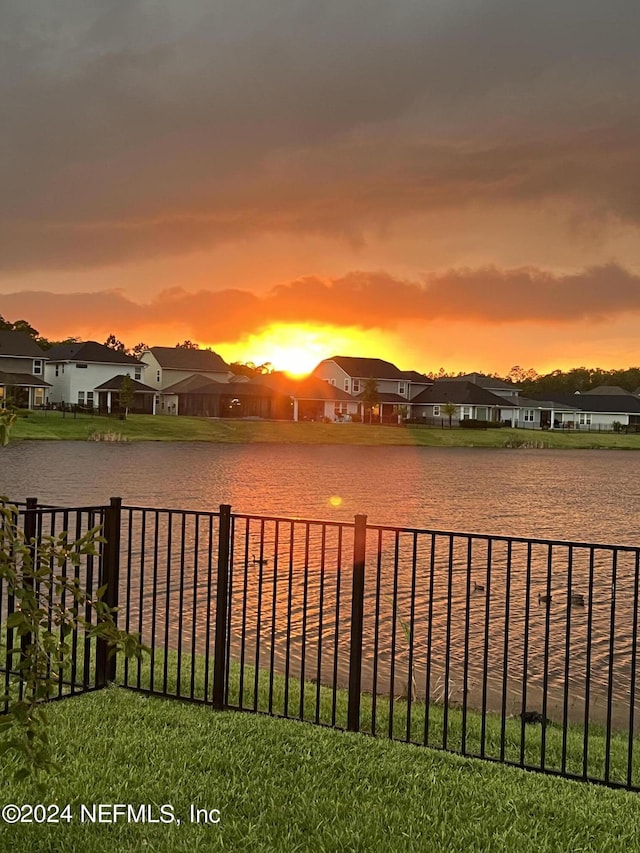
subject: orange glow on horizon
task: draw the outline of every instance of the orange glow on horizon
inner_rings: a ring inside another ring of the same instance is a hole
[[[281,370],[293,376],[301,377],[310,373],[322,359],[337,355],[376,355],[376,343],[371,341],[371,335],[360,329],[309,324],[272,324],[258,334],[249,336],[237,342],[214,347],[227,362],[242,361],[250,361],[257,365],[270,363],[274,370]]]

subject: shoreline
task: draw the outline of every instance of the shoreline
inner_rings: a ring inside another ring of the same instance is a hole
[[[553,449],[581,449],[640,450],[640,434],[622,434],[610,432],[572,432],[538,431],[505,427],[486,430],[430,427],[417,425],[392,426],[372,424],[331,424],[307,422],[216,419],[155,415],[132,415],[126,420],[103,416],[63,414],[59,412],[22,412],[12,431],[12,441],[51,440],[85,440],[123,442],[153,441],[226,443],[235,444],[265,443],[321,445],[403,446],[481,448],[520,450]]]

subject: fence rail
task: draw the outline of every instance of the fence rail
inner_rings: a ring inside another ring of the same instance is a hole
[[[109,506],[66,509],[39,506],[32,500],[17,508],[18,522],[33,541],[66,530],[75,538],[99,523],[106,541],[97,558],[86,558],[77,570],[78,580],[92,590],[106,582],[110,604],[117,605],[119,626],[139,634],[152,651],[146,661],[117,661],[83,635],[74,636],[69,670],[60,673],[59,696],[71,695],[115,681],[133,690],[226,708],[263,713],[373,734],[568,777],[639,790],[640,776],[637,658],[640,548],[372,525],[362,515],[349,522],[236,514],[223,504],[216,513],[126,506],[114,498]],[[5,620],[16,604],[5,587],[0,586],[0,629],[8,650],[14,642]],[[5,651],[2,671],[7,687],[16,672],[11,653]]]

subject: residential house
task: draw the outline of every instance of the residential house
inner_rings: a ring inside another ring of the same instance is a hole
[[[93,389],[97,396],[97,404],[99,412],[104,414],[115,413],[121,413],[126,408],[121,396],[124,381],[128,377],[130,381],[130,386],[133,396],[131,405],[126,406],[129,412],[140,414],[155,414],[155,393],[152,388],[136,380],[131,378],[129,374],[118,374]]]
[[[516,409],[516,404],[487,390],[476,383],[458,378],[453,379],[436,379],[431,386],[427,388],[412,400],[412,418],[421,419],[428,423],[449,421],[444,409],[447,404],[454,404],[457,409],[450,422],[455,423],[468,419],[501,422],[504,409]]]
[[[10,403],[20,408],[33,408],[45,406],[49,385],[45,379],[45,366],[48,356],[27,333],[15,331],[0,331],[0,407]]]
[[[618,386],[600,386],[586,392],[576,392],[572,394],[547,394],[554,406],[552,414],[552,428],[597,430],[611,430],[616,422],[625,428],[640,432],[640,398]],[[562,411],[562,406],[571,407],[572,411]],[[538,394],[532,394],[532,398],[537,398]]]
[[[182,414],[186,413],[185,409],[186,399],[191,390],[204,385],[200,380],[207,380],[219,383],[227,383],[236,378],[229,365],[216,353],[210,350],[190,349],[178,347],[152,347],[141,354],[141,359],[148,367],[147,382],[156,392],[156,412],[163,414],[178,414],[180,410],[180,398],[182,398]],[[202,402],[194,401],[188,406],[205,409]],[[187,380],[193,380],[189,385],[180,385]]]
[[[274,418],[274,392],[257,379],[234,377],[234,381],[217,381],[198,374],[193,374],[161,391],[161,411],[171,414],[222,418],[227,417]]]
[[[48,360],[45,367],[45,377],[51,385],[49,397],[51,403],[58,405],[77,405],[89,408],[98,408],[104,412],[112,412],[113,393],[118,388],[113,384],[116,377],[128,374],[133,381],[140,383],[143,379],[146,365],[134,357],[94,341],[55,345],[47,352]],[[114,387],[108,388],[104,383],[111,383]],[[147,389],[145,393],[152,393],[152,389]]]
[[[401,412],[410,413],[412,400],[430,386],[433,380],[415,371],[402,371],[393,364],[382,359],[341,356],[334,356],[319,363],[313,371],[312,375],[359,399],[361,412],[364,408],[363,396],[367,381],[375,380],[379,404],[379,411],[376,419],[380,421],[397,422]]]
[[[516,408],[508,408],[501,411],[501,418],[503,422],[514,427],[534,429],[548,429],[560,427],[563,422],[573,422],[576,418],[577,407],[573,405],[550,400],[527,398],[518,395],[512,398],[511,403],[515,404]]]

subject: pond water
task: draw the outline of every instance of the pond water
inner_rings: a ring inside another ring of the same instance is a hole
[[[163,443],[21,442],[0,451],[0,492],[17,501],[33,495],[43,503],[72,506],[108,503],[110,496],[121,496],[126,505],[214,511],[226,502],[238,513],[351,522],[355,513],[365,513],[372,524],[637,546],[640,539],[640,454],[623,451],[494,450],[473,448],[352,447],[257,444],[244,446],[200,443]],[[504,660],[505,546],[496,547],[489,562],[485,543],[474,543],[473,582],[485,591],[490,561],[493,570],[491,594],[469,595],[466,552],[454,554],[449,582],[447,542],[440,538],[437,558],[431,561],[428,535],[415,550],[417,576],[412,580],[412,559],[400,557],[397,612],[404,619],[415,605],[416,671],[420,680],[429,648],[435,673],[447,658],[458,684],[466,671],[476,685],[483,683],[483,665],[492,684],[504,678],[515,704],[525,669],[532,692],[547,679],[559,705],[565,685],[570,684],[575,715],[581,713],[587,671],[596,703],[605,708],[613,650],[609,625],[616,606],[615,697],[626,720],[629,706],[630,635],[634,614],[634,554],[619,557],[617,596],[611,596],[611,554],[596,556],[594,584],[589,597],[588,548],[573,554],[573,586],[587,594],[586,606],[570,614],[566,607],[568,549],[555,551],[553,578],[547,579],[546,551],[534,551],[528,582],[526,546],[515,544],[511,562],[511,612],[508,661]],[[322,547],[314,540],[299,553],[282,538],[278,546],[271,526],[257,533],[247,533],[246,554],[265,553],[270,559],[264,573],[251,571],[240,540],[236,563],[241,575],[244,560],[244,588],[237,587],[232,611],[262,634],[263,655],[272,643],[275,665],[282,665],[284,624],[292,663],[300,664],[309,630],[329,630],[337,593],[321,585],[331,570],[321,562]],[[140,565],[154,553],[153,539],[167,539],[167,522],[163,519],[157,533],[147,530],[148,542],[133,536],[133,548],[140,562],[129,578],[132,599],[149,601],[139,626],[145,636],[155,624],[169,646],[201,644],[213,604],[206,588],[196,584],[194,548],[183,561],[165,559],[166,586],[142,597]],[[375,663],[389,686],[392,648],[403,648],[400,622],[393,632],[394,607],[387,604],[394,587],[394,546],[392,540],[381,546],[381,607],[377,651],[373,652],[371,616],[376,606],[367,587],[367,648],[363,661],[365,685]],[[189,612],[169,590],[170,584],[187,585],[187,599],[198,603],[191,629]],[[277,554],[283,566],[295,555],[295,569],[288,581],[274,575]],[[548,615],[537,595],[553,590],[553,603]],[[244,629],[235,635],[231,653],[237,656]],[[340,661],[348,651],[347,633],[340,640]],[[198,557],[205,566],[210,549],[207,545]],[[187,542],[190,534],[176,528],[175,536]],[[521,644],[526,633],[531,641],[527,654]],[[341,662],[339,675],[344,683],[347,669]],[[375,567],[375,553],[366,562]]]
[[[31,495],[48,504],[71,505],[107,502],[111,495],[121,496],[127,504],[207,510],[226,502],[239,512],[349,521],[357,513],[365,513],[371,523],[449,530],[636,545],[640,538],[640,454],[627,451],[496,450],[473,448],[352,447],[257,444],[244,446],[200,443],[139,443],[45,442],[16,442],[0,452],[0,492],[17,501]]]

